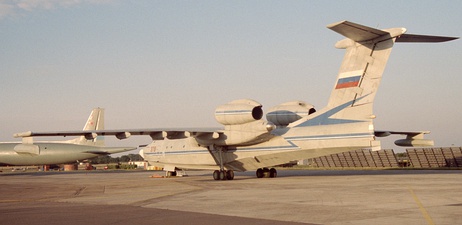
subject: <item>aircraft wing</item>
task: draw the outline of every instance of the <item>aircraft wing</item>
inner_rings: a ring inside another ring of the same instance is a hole
[[[376,137],[386,137],[393,134],[402,135],[406,135],[406,138],[397,140],[394,143],[399,146],[406,147],[416,147],[433,146],[434,144],[434,140],[424,139],[424,134],[428,134],[431,132],[429,131],[413,131],[409,132],[405,131],[391,131],[375,130],[374,133]]]
[[[197,137],[198,136],[203,137],[210,136],[210,138],[218,138],[223,132],[218,128],[161,128],[155,129],[137,129],[115,130],[105,130],[67,131],[45,132],[34,132],[30,131],[19,133],[14,134],[14,137],[17,138],[53,136],[85,136],[88,140],[94,139],[98,136],[114,136],[119,139],[124,139],[128,138],[132,135],[148,135],[154,140],[163,140],[164,138],[175,139],[188,137],[193,136]]]

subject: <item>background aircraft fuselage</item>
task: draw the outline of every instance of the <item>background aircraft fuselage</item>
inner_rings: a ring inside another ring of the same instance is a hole
[[[105,147],[95,146],[79,145],[63,143],[37,143],[24,145],[20,143],[0,143],[0,164],[15,165],[39,165],[54,164],[73,163],[77,161],[96,157],[102,154],[110,154],[130,150],[126,148],[114,147]]]

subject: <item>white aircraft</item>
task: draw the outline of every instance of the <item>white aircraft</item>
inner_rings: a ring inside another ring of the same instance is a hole
[[[137,149],[132,147],[104,147],[104,137],[88,137],[88,133],[75,139],[62,141],[42,141],[34,142],[33,137],[23,138],[22,142],[6,142],[0,143],[0,164],[13,165],[19,165],[23,166],[30,165],[47,165],[54,164],[71,163],[82,160],[96,157],[102,155],[127,151]],[[99,130],[104,129],[104,109],[98,108],[93,109],[83,129],[83,131]]]
[[[345,49],[346,53],[342,63],[327,106],[317,112],[312,105],[301,101],[287,102],[272,108],[266,115],[267,121],[263,120],[262,105],[254,100],[246,99],[232,101],[217,108],[215,112],[216,120],[225,127],[221,129],[144,129],[93,131],[87,132],[27,132],[23,134],[16,134],[16,137],[59,135],[85,135],[91,137],[102,135],[114,135],[121,140],[132,135],[149,135],[154,141],[141,150],[140,154],[152,165],[160,166],[172,176],[177,169],[214,169],[213,176],[215,180],[233,180],[235,171],[256,170],[256,177],[276,177],[277,171],[271,167],[295,160],[311,158],[358,149],[380,149],[380,142],[375,138],[396,134],[406,135],[406,138],[395,142],[399,146],[424,146],[433,145],[433,140],[422,139],[427,132],[407,132],[377,131],[374,127],[373,101],[379,86],[386,63],[395,42],[443,42],[458,38],[447,37],[405,34],[406,28],[394,28],[381,30],[345,21],[326,26],[347,38],[336,43],[336,48]]]

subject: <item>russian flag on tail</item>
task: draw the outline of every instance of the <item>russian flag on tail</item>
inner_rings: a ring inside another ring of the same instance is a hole
[[[339,74],[339,76],[335,89],[340,89],[352,87],[356,87],[358,86],[362,76],[363,71],[361,70],[359,71],[355,71],[347,72]]]

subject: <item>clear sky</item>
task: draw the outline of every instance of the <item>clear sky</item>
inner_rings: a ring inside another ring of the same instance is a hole
[[[36,131],[81,130],[92,107],[106,108],[106,129],[176,127],[220,127],[214,119],[214,107],[236,99],[250,98],[262,103],[264,110],[287,101],[302,100],[315,105],[317,109],[325,107],[345,51],[334,48],[334,43],[344,37],[326,28],[327,24],[346,20],[378,28],[405,27],[409,33],[457,36],[462,36],[462,1],[404,1],[400,0],[376,1],[175,1],[70,0],[0,0],[0,141],[20,141],[12,137],[13,133],[31,130]],[[462,39],[438,44],[396,44],[392,52],[374,105],[376,129],[413,131],[429,129],[432,133],[427,137],[435,140],[436,146],[462,146]],[[120,141],[108,138],[107,144],[113,146],[148,144],[149,137]],[[399,137],[381,139],[384,148],[395,148],[392,143]]]

